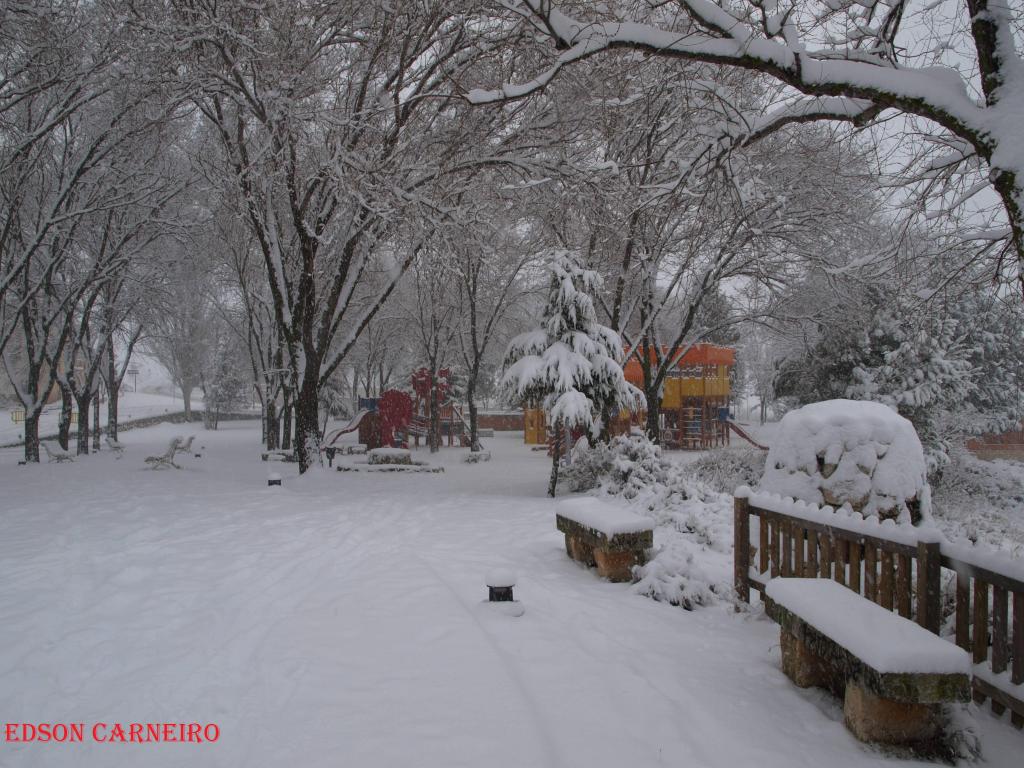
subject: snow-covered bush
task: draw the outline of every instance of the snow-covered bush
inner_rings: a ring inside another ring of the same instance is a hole
[[[981,460],[961,447],[951,451],[950,460],[937,481],[933,483],[932,508],[936,524],[951,540],[966,539],[1017,554],[1024,554],[1024,528],[1021,511],[1024,506],[1024,463],[1008,460]]]
[[[776,394],[799,405],[835,398],[870,400],[892,406],[914,424],[925,449],[930,477],[947,463],[949,450],[962,436],[1001,431],[1017,423],[1022,415],[1019,397],[1017,353],[1024,323],[1020,309],[1004,302],[990,290],[973,289],[946,296],[932,284],[946,281],[926,274],[919,289],[889,284],[848,288],[843,296],[835,296],[821,285],[806,286],[820,303],[813,326],[801,330],[800,337],[812,341],[785,358],[774,381]]]
[[[674,539],[671,545],[663,545],[655,556],[645,565],[636,569],[639,579],[633,588],[639,593],[656,600],[680,606],[687,610],[692,610],[696,607],[714,603],[716,598],[729,593],[728,584],[713,577],[704,566],[700,548],[689,545],[686,539],[681,536]]]
[[[608,494],[619,495],[631,500],[636,498],[639,494],[668,486],[671,482],[674,466],[661,455],[660,448],[644,435],[616,436],[610,442],[591,445],[586,437],[582,437],[573,449],[570,465],[563,470],[562,478],[572,491],[583,491],[600,487]]]
[[[730,496],[709,491],[690,477],[683,467],[666,459],[658,446],[642,435],[618,436],[609,442],[592,446],[582,438],[573,450],[573,462],[563,473],[563,479],[579,490],[593,490],[603,495],[617,497],[635,513],[651,518],[655,524],[655,548],[649,561],[635,569],[635,590],[641,594],[688,609],[713,602],[716,598],[729,595],[731,590],[732,500]]]
[[[744,485],[756,487],[765,471],[766,453],[761,450],[750,448],[740,449],[722,449],[705,452],[695,461],[685,466],[685,473],[715,491],[730,494],[738,487]]]
[[[926,466],[922,446],[912,424],[887,406],[867,401],[833,400],[808,405],[787,413],[780,423],[767,458],[765,473],[759,485],[760,489],[816,504],[847,505],[863,515],[917,522],[930,513],[930,491],[926,478]]]

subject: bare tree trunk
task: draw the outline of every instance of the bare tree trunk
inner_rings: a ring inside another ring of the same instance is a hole
[[[482,449],[479,443],[478,432],[478,416],[475,398],[476,380],[476,374],[472,372],[467,385],[467,401],[468,407],[470,432],[469,439],[471,452],[480,452]]]
[[[78,410],[78,423],[76,447],[78,455],[89,455],[89,424],[91,397],[87,390],[75,398],[76,405]]]
[[[43,399],[52,389],[56,382],[56,375],[53,366],[49,367],[48,376],[43,377],[43,365],[37,359],[32,356],[30,348],[25,380],[26,390],[34,396],[30,403],[21,400],[25,413],[24,430],[25,438],[24,445],[26,462],[39,463],[39,422],[44,405]]]
[[[210,430],[216,428],[211,426],[213,417],[213,404],[206,384],[201,382],[201,390],[203,394],[204,406],[202,416],[203,426],[205,430]]]
[[[553,429],[554,443],[552,453],[552,466],[548,489],[548,496],[555,498],[558,479],[562,445],[562,422],[560,418],[556,422]]]
[[[60,386],[61,396],[61,413],[59,418],[58,431],[58,442],[61,448],[66,451],[69,449],[69,444],[70,426],[73,407],[73,397],[70,388],[62,385]],[[79,412],[79,422],[83,418]]]
[[[660,427],[660,413],[661,399],[659,395],[659,388],[656,377],[654,377],[649,360],[645,359],[641,364],[643,378],[642,386],[647,405],[646,418],[646,431],[648,439],[655,444],[660,444],[661,440]],[[646,359],[647,348],[645,345],[644,350]]]
[[[112,341],[108,341],[107,348],[107,380],[108,384],[107,435],[112,441],[118,441],[118,411],[119,383],[117,379],[116,361]]]
[[[292,450],[292,409],[291,394],[289,390],[285,390],[282,408],[282,431],[281,448],[284,450]]]
[[[191,382],[186,382],[182,381],[180,385],[183,397],[185,421],[190,422],[192,417],[191,398],[192,387],[190,386]]]
[[[611,434],[611,427],[613,419],[616,418],[616,410],[609,403],[602,406],[600,415],[601,421],[601,427],[597,438],[597,442],[606,444],[610,442]],[[591,438],[588,433],[588,440]]]
[[[24,424],[24,458],[26,462],[39,463],[39,417],[38,413],[29,413],[27,408]]]
[[[268,450],[276,450],[280,444],[279,437],[279,423],[276,402],[275,398],[268,398],[265,410],[265,416],[266,446]]]
[[[652,399],[650,392],[645,392],[645,396],[648,396],[646,418],[646,432],[649,439],[656,444],[660,444],[660,404],[655,393]]]
[[[320,445],[318,415],[318,389],[317,373],[305,376],[294,405],[295,415],[295,452],[299,465],[299,472],[303,473],[320,460],[319,449]]]
[[[429,447],[430,453],[436,453],[439,451],[441,442],[440,427],[440,412],[438,399],[436,371],[432,368],[431,372],[429,406],[430,411],[429,416]]]
[[[100,450],[100,437],[101,433],[100,424],[100,394],[98,385],[93,397],[93,417],[92,440],[92,446],[94,451]]]
[[[112,333],[107,339],[106,349],[107,359],[107,374],[105,382],[109,397],[108,404],[108,421],[106,433],[111,440],[118,441],[118,416],[120,388],[125,377],[134,348],[142,333],[142,328],[140,324],[130,336],[125,353],[124,363],[119,371],[117,364]],[[113,328],[113,322],[108,316],[108,328]]]

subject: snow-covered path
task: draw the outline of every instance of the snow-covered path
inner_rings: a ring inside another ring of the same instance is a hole
[[[125,434],[129,454],[120,462],[103,453],[68,466],[0,467],[5,509],[0,547],[0,711],[5,722],[216,722],[222,733],[216,744],[0,744],[0,766],[510,766],[855,766],[897,762],[856,742],[842,726],[840,706],[820,692],[797,690],[780,674],[775,626],[755,614],[738,616],[723,605],[690,613],[634,595],[629,587],[601,581],[566,558],[544,491],[546,459],[508,438],[495,439],[495,461],[473,467],[457,463],[458,451],[442,453],[446,474],[406,476],[321,472],[299,479],[290,465],[273,465],[286,476],[283,489],[268,489],[253,428],[230,424],[215,435],[200,433],[208,451],[180,472],[142,470],[142,457],[160,449],[175,429],[169,426]],[[526,614],[513,619],[485,604],[484,573],[494,565],[514,568]],[[1011,765],[1024,740],[1008,726],[977,716],[990,765]]]

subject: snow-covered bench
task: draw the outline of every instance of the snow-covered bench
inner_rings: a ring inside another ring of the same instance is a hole
[[[73,457],[66,451],[60,448],[51,448],[47,442],[40,442],[48,458],[48,462],[56,462],[60,463],[67,462],[73,462]]]
[[[653,546],[653,523],[648,519],[634,514],[593,497],[566,500],[559,505],[556,514],[556,528],[564,533],[567,553],[576,561],[597,567],[599,575],[613,581],[629,581],[632,577],[632,566],[646,563],[646,551]]]
[[[182,467],[174,462],[174,456],[180,450],[181,442],[181,437],[175,437],[170,442],[167,449],[163,455],[146,457],[145,463],[150,465],[151,469],[162,469],[170,467],[181,469]]]
[[[195,435],[190,435],[186,441],[181,437],[178,438],[179,444],[176,450],[179,453],[192,454],[192,446]],[[199,454],[194,455],[198,458]]]
[[[765,591],[768,614],[780,624],[783,671],[800,687],[823,686],[843,695],[846,726],[862,741],[891,744],[926,745],[941,733],[941,704],[970,700],[970,660],[966,652],[909,620],[887,610],[828,579],[776,578],[769,582]]]
[[[384,447],[371,450],[367,453],[370,465],[412,465],[411,452],[407,449]]]
[[[292,463],[297,462],[294,452],[290,450],[274,449],[262,453],[261,456],[262,461],[275,461],[288,462]]]
[[[123,456],[124,451],[124,447],[117,441],[108,436],[105,436],[104,440],[109,449],[114,453],[116,458],[119,459]]]

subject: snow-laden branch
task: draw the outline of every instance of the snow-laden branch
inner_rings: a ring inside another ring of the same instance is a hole
[[[524,98],[549,86],[561,70],[605,51],[634,50],[655,56],[724,65],[766,74],[805,96],[786,105],[737,135],[726,132],[723,148],[743,143],[790,123],[826,120],[864,123],[888,109],[926,118],[966,142],[989,167],[989,180],[1002,201],[1019,263],[1024,267],[1024,143],[1019,140],[1019,128],[1024,109],[1024,67],[1013,31],[1022,19],[1007,0],[969,0],[958,21],[970,26],[974,63],[982,78],[983,102],[970,94],[971,83],[954,68],[942,66],[909,66],[896,55],[896,41],[907,2],[883,9],[879,3],[848,0],[803,0],[775,13],[775,5],[749,0],[724,7],[709,0],[677,0],[683,15],[675,18],[650,10],[654,23],[621,19],[577,18],[562,12],[553,0],[508,0],[504,5],[551,39],[559,52],[554,62],[525,82],[472,91],[466,96],[472,104],[486,104]],[[602,7],[594,7],[591,14],[609,13]],[[833,35],[837,23],[843,33]]]

